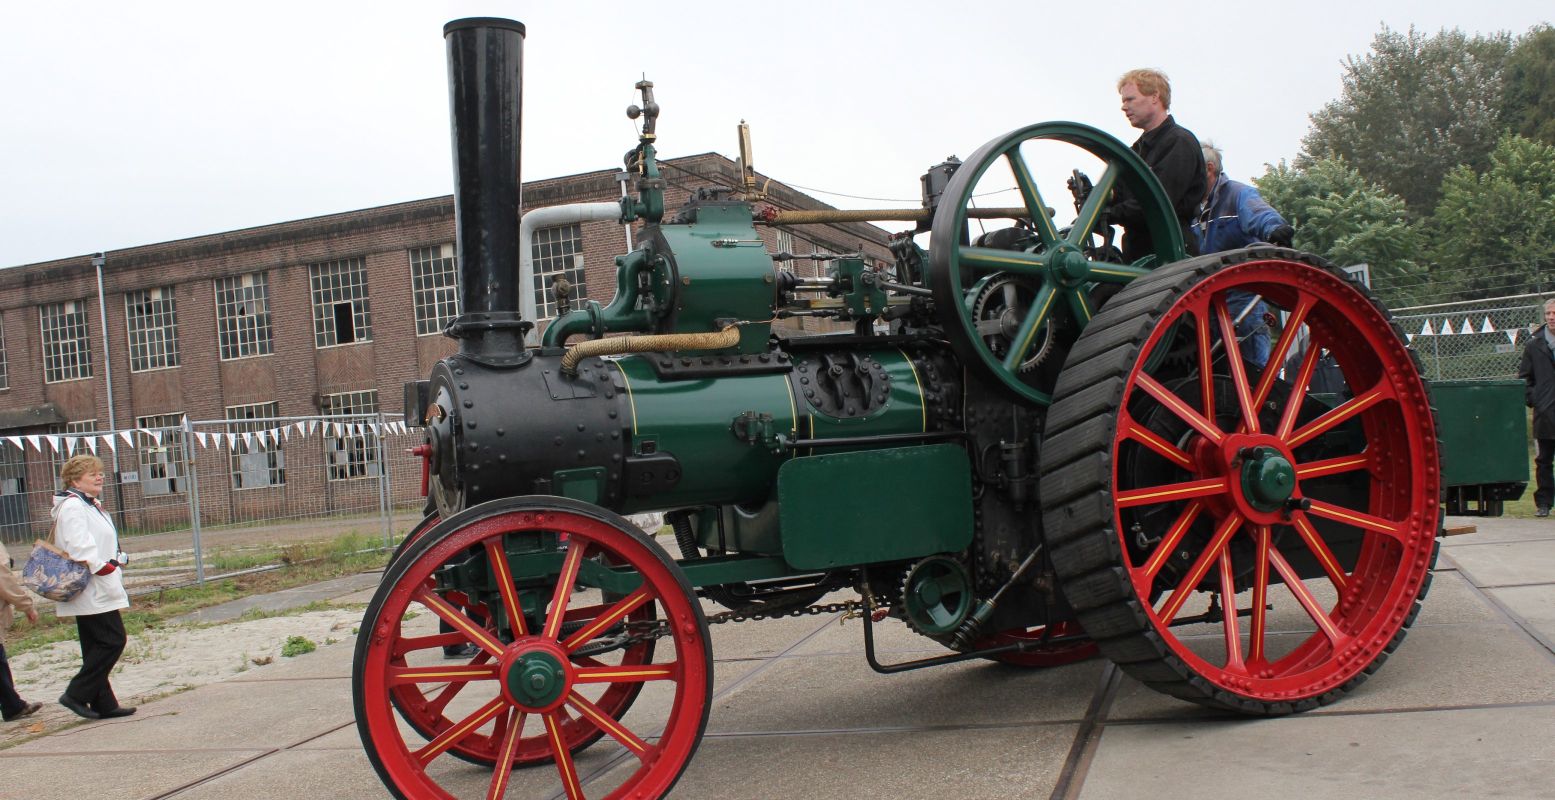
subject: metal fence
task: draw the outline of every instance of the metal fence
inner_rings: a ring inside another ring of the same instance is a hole
[[[1422,361],[1425,377],[1431,380],[1515,379],[1520,355],[1531,329],[1543,323],[1543,295],[1521,294],[1512,296],[1394,309],[1393,315]]]
[[[299,543],[337,540],[360,541],[364,548],[392,546],[421,516],[421,459],[407,451],[423,441],[419,429],[407,428],[398,415],[372,414],[347,416],[279,417],[195,421],[181,418],[175,426],[108,431],[73,431],[0,437],[0,538],[20,563],[32,540],[51,536],[51,510],[61,465],[71,454],[93,453],[104,461],[106,476],[103,504],[116,523],[123,548],[132,556],[131,590],[201,581],[211,576],[279,564],[294,556]]]

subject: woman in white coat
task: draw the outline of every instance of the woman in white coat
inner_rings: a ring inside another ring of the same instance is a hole
[[[55,544],[68,553],[70,558],[85,563],[93,574],[86,587],[72,599],[57,603],[56,613],[58,617],[75,616],[83,662],[80,671],[71,681],[58,702],[75,713],[90,720],[132,715],[136,708],[119,704],[108,679],[127,642],[120,610],[130,605],[122,580],[122,564],[128,559],[119,549],[115,527],[99,500],[104,480],[102,460],[85,454],[72,457],[62,467],[61,478],[66,489],[56,494],[52,514],[55,520]]]

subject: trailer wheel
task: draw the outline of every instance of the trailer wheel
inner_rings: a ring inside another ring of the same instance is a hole
[[[359,735],[380,778],[397,798],[501,795],[510,788],[525,796],[662,797],[677,781],[700,741],[710,704],[712,673],[706,621],[686,579],[675,563],[625,520],[594,506],[560,498],[516,498],[490,502],[453,516],[419,537],[389,568],[364,617],[354,660],[353,691]],[[443,662],[440,647],[452,638],[475,643],[482,651],[468,662]],[[407,631],[408,617],[434,615],[460,630],[452,635]],[[648,711],[627,712],[640,692],[653,698]],[[604,737],[616,747],[579,752]],[[491,595],[484,604],[469,600],[483,589]],[[400,726],[396,709],[412,724]]]
[[[1107,656],[1151,688],[1202,704],[1252,714],[1285,714],[1331,702],[1372,674],[1403,639],[1427,590],[1440,524],[1440,467],[1434,417],[1416,360],[1384,309],[1362,288],[1319,259],[1275,248],[1252,248],[1180,262],[1127,286],[1084,332],[1060,375],[1044,438],[1041,469],[1044,521],[1061,587],[1083,626]],[[1231,290],[1257,295],[1287,316],[1263,370],[1223,343],[1236,337]],[[1327,386],[1317,386],[1312,376],[1331,359]],[[1293,351],[1305,330],[1305,350]]]

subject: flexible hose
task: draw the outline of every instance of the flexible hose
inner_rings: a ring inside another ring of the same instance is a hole
[[[731,324],[717,332],[669,334],[613,337],[586,341],[569,347],[561,362],[561,371],[569,375],[575,374],[580,361],[586,357],[644,352],[656,352],[680,350],[712,350],[729,348],[739,344],[740,334],[738,326]]]

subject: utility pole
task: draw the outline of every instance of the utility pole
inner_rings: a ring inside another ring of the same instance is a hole
[[[108,428],[111,436],[117,434],[111,362],[110,343],[107,325],[104,280],[105,252],[97,252],[90,260],[95,270],[99,305],[101,331],[103,346],[103,365],[108,411]],[[110,448],[114,461],[112,470],[115,504],[119,517],[119,528],[124,526],[124,505],[119,461],[116,448]]]

